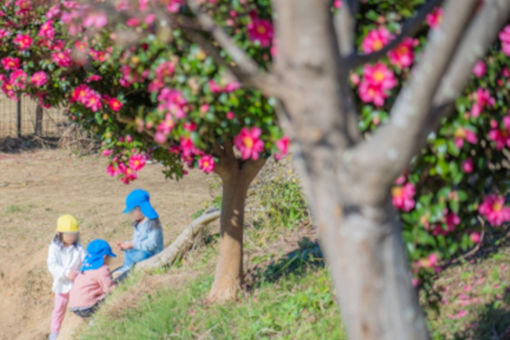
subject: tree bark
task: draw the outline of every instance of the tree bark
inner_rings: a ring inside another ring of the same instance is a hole
[[[235,157],[231,144],[226,144],[221,151],[217,146],[218,153],[221,154],[219,163],[216,169],[222,180],[222,203],[220,221],[220,245],[219,256],[216,268],[214,281],[208,296],[208,301],[221,302],[230,300],[235,298],[241,286],[243,277],[243,238],[244,216],[244,206],[248,189],[250,184],[265,163],[265,159],[242,161]]]

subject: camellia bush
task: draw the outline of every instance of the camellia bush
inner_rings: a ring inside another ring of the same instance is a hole
[[[0,54],[2,91],[11,98],[27,95],[38,100],[42,106],[63,106],[68,110],[70,119],[102,138],[104,155],[112,159],[106,171],[126,183],[132,182],[149,158],[161,163],[168,178],[181,178],[189,169],[198,168],[207,173],[215,172],[222,178],[223,188],[220,257],[210,298],[216,300],[233,298],[242,278],[242,233],[244,201],[249,184],[271,154],[278,158],[287,154],[289,139],[283,134],[275,115],[277,101],[238,81],[248,68],[253,72],[270,70],[273,60],[282,52],[273,27],[271,2],[267,0],[157,0],[95,2],[12,0],[2,2],[0,18]],[[510,220],[510,208],[504,199],[508,189],[507,150],[510,145],[509,69],[510,65],[510,25],[506,25],[486,57],[477,62],[464,92],[456,99],[454,112],[442,120],[438,129],[429,135],[425,146],[395,183],[391,192],[393,203],[403,222],[403,236],[410,262],[415,285],[428,285],[427,277],[439,271],[444,264],[478,245],[489,228],[498,228]],[[424,46],[442,21],[443,11],[439,1],[420,1],[398,2],[367,0],[360,3],[356,16],[355,46],[359,55],[376,55],[380,58],[359,58],[349,75],[359,116],[358,128],[368,141],[391,118],[389,113],[422,57]],[[406,38],[397,40],[409,18],[415,17],[419,8],[437,4]],[[350,9],[340,1],[330,1],[331,15]],[[218,49],[227,40],[233,40],[235,47]],[[278,89],[279,83],[267,83],[265,87]],[[241,49],[251,60],[242,60]]]

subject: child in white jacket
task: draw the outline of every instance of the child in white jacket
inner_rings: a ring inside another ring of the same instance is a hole
[[[51,319],[51,332],[49,338],[51,340],[57,339],[65,314],[69,298],[69,293],[72,287],[73,282],[78,273],[85,255],[85,251],[79,242],[79,228],[77,220],[72,215],[64,215],[58,218],[57,227],[57,232],[49,248],[47,263],[50,272],[53,278],[53,284],[52,289],[55,294],[54,307]]]

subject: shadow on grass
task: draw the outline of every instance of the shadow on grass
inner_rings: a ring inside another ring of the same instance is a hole
[[[467,329],[454,335],[454,340],[463,340],[467,339],[480,340],[505,340],[510,339],[510,291],[507,289],[502,299],[493,301],[484,305],[479,307],[477,310],[478,317]]]
[[[33,136],[25,136],[27,137],[16,138],[10,137],[0,138],[0,152],[5,153],[17,154],[23,152],[28,151],[32,151],[40,149],[52,149],[57,148],[58,144],[59,138],[44,138]]]
[[[276,260],[271,262],[266,266],[259,265],[248,272],[245,278],[245,289],[250,290],[258,287],[264,282],[275,282],[283,277],[291,275],[301,275],[305,273],[307,269],[314,267],[324,267],[324,260],[322,252],[317,241],[311,241],[309,238],[305,237],[298,242],[298,248],[295,249],[289,252],[284,256]]]

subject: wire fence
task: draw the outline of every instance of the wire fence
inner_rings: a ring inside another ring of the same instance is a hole
[[[63,109],[56,108],[44,109],[38,107],[37,102],[28,98],[22,98],[17,102],[2,95],[0,98],[0,138],[13,137],[20,137],[34,135],[45,138],[52,137],[60,137],[69,124],[69,120],[63,112]]]

